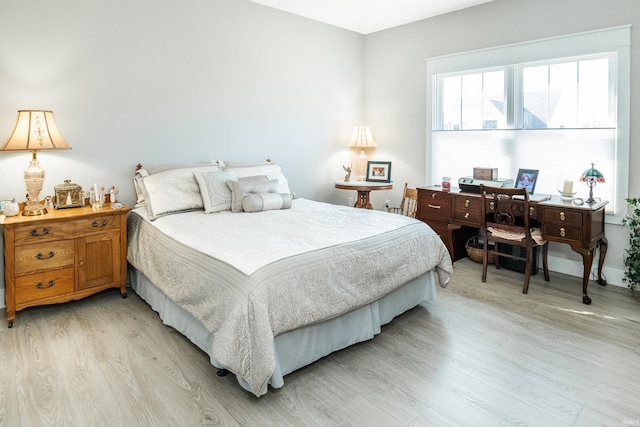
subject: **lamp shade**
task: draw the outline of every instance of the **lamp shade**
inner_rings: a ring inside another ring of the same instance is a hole
[[[581,176],[580,181],[585,182],[590,186],[593,186],[597,183],[604,183],[605,179],[602,173],[594,167],[596,164],[592,163],[590,168],[584,171]]]
[[[28,150],[33,151],[57,149],[69,149],[71,148],[59,132],[54,119],[52,111],[44,110],[19,110],[16,124],[13,131],[5,143],[0,149],[0,151]]]
[[[370,147],[377,147],[376,143],[374,139],[371,134],[369,126],[360,125],[355,127],[351,138],[349,143],[349,147],[367,148]]]

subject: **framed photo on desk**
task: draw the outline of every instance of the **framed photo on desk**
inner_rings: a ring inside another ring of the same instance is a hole
[[[391,183],[391,162],[368,161],[367,166],[366,181],[372,182]]]
[[[527,188],[530,194],[534,194],[534,191],[538,176],[539,170],[527,169],[519,169],[516,179],[516,183],[515,188]]]

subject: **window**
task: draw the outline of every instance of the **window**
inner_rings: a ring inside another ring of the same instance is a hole
[[[607,181],[594,188],[594,196],[608,200],[609,221],[619,221],[624,213],[628,187],[630,56],[630,27],[618,27],[612,29],[589,32],[431,59],[427,61],[427,93],[432,110],[427,119],[431,131],[428,135],[428,163],[431,167],[426,182],[440,182],[442,176],[463,177],[472,175],[474,167],[498,167],[500,178],[514,178],[517,170],[523,168],[540,170],[536,193],[558,194],[559,185],[568,179],[573,180],[579,197],[586,197],[589,189],[578,182],[580,175],[594,162]]]

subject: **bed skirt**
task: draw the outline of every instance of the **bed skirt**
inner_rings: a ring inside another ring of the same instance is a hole
[[[371,339],[381,331],[381,326],[389,322],[395,317],[425,301],[436,298],[437,275],[433,270],[414,279],[387,295],[365,306],[353,310],[338,317],[283,333],[274,338],[276,365],[268,384],[275,388],[284,386],[284,376],[317,360],[333,352],[347,347],[353,344]],[[160,290],[151,283],[142,272],[129,265],[128,270],[128,282],[134,292],[147,302],[154,311],[158,312],[163,323],[177,330],[203,351],[208,354],[212,365],[218,368],[224,368],[212,356],[213,337],[197,319],[174,303]],[[238,381],[243,388],[251,392],[250,386],[243,379],[238,377]],[[267,393],[266,388],[261,394]]]

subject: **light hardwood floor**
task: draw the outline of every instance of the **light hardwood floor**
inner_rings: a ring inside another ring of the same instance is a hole
[[[438,299],[422,305],[398,317],[374,339],[335,353],[286,377],[284,387],[258,399],[241,389],[232,376],[218,378],[206,355],[172,329],[163,325],[158,316],[131,290],[128,299],[122,299],[117,291],[107,291],[78,302],[19,311],[13,328],[0,327],[0,426],[78,426],[101,425],[124,426],[325,426],[334,425],[377,426],[487,426],[515,425],[554,426],[638,425],[640,421],[640,302],[627,289],[590,284],[591,306],[582,305],[580,279],[551,272],[551,283],[544,282],[541,273],[533,276],[528,295],[521,294],[522,275],[508,270],[489,269],[487,284],[480,281],[481,266],[467,259],[455,263],[453,280],[446,289],[438,289]]]

